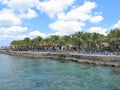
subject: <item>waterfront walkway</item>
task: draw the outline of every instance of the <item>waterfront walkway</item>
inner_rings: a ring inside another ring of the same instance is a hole
[[[73,52],[41,52],[25,51],[14,51],[0,50],[0,52],[5,54],[17,56],[24,56],[28,57],[43,58],[50,58],[58,60],[62,59],[63,60],[74,61],[80,63],[94,64],[97,65],[112,66],[120,66],[120,56],[118,55],[107,55],[91,54],[85,54]]]

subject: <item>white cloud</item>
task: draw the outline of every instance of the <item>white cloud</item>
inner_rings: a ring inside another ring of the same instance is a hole
[[[15,10],[22,11],[20,12],[27,10],[29,8],[30,8],[34,7],[36,3],[38,3],[39,0],[3,0],[2,3],[8,6],[10,9]]]
[[[59,31],[54,33],[48,34],[48,36],[55,35],[62,36],[67,35],[69,34],[65,32],[61,32]]]
[[[92,2],[86,1],[84,4],[78,7],[71,9],[66,15],[63,13],[59,15],[58,16],[59,19],[62,20],[80,20],[84,21],[89,19],[91,16],[90,17],[91,10],[95,8],[96,7],[96,3]]]
[[[20,40],[18,39],[22,40],[26,37],[28,37],[32,39],[38,36],[40,36],[44,38],[47,37],[47,34],[41,32],[37,30],[33,30],[35,31],[30,32],[27,34],[25,34],[17,35],[17,38],[14,39]]]
[[[120,19],[117,23],[112,26],[112,28],[119,28],[120,30]]]
[[[15,40],[22,40],[26,37],[28,37],[32,39],[36,37],[36,36],[40,36],[44,38],[48,36],[47,34],[43,33],[39,32],[41,31],[35,30],[34,31],[27,33],[29,34],[23,34],[23,32],[25,32],[27,28],[25,27],[21,27],[17,26],[19,27],[15,26],[14,27],[6,28],[7,29],[4,28],[0,29],[0,32],[2,31],[4,32],[0,33],[0,40],[1,41],[9,39],[10,41]],[[17,30],[17,31],[16,32],[16,30]]]
[[[97,7],[96,3],[95,2],[85,1],[85,2],[84,4],[77,7],[72,8],[70,11],[66,12],[66,15],[65,12],[62,12],[58,14],[58,20],[53,23],[49,25],[50,28],[57,31],[55,34],[59,34],[59,35],[63,33],[69,33],[73,32],[72,33],[77,31],[81,31],[83,26],[85,26],[85,23],[82,22],[87,20],[93,23],[97,23],[103,20],[103,18],[97,11],[96,14],[92,14],[92,10]],[[94,29],[93,27],[92,29]]]
[[[16,11],[16,10],[20,12],[24,12],[29,8],[37,8],[37,9],[46,13],[51,17],[54,17],[54,15],[65,10],[66,9],[71,5],[72,5],[75,0],[46,0],[42,1],[38,0],[1,0],[2,4],[6,5],[11,9],[14,11]]]
[[[17,40],[22,40],[26,37],[27,37],[29,36],[22,34],[24,35],[20,35],[14,36],[14,38],[12,39]]]
[[[101,16],[95,16],[90,18],[90,22],[95,23],[97,23],[103,20],[103,17]]]
[[[3,9],[0,11],[0,25],[4,26],[8,26],[21,25],[24,19],[31,19],[37,17],[37,12],[36,14],[35,7],[33,10],[32,8],[37,6],[35,5],[40,1],[38,0],[1,0],[0,2],[3,2],[1,3],[7,6],[5,8],[1,8]]]
[[[37,4],[37,8],[42,11],[46,13],[52,18],[56,15],[54,14],[57,14],[64,11],[66,9],[70,6],[72,5],[75,0],[47,0],[43,2],[42,1]]]
[[[0,26],[9,26],[18,25],[22,24],[22,20],[25,19],[31,19],[37,17],[37,13],[32,9],[28,8],[26,12],[18,13],[17,14],[13,11],[10,9],[4,9],[0,11]]]
[[[48,36],[44,33],[39,32],[41,31],[35,30],[37,31],[33,31],[28,34],[28,37],[33,38],[37,37],[35,36],[40,36],[44,38]]]
[[[18,35],[26,31],[27,29],[27,27],[16,26],[12,26],[10,27],[1,27],[0,29],[0,33],[1,31],[0,35]]]
[[[84,4],[78,7],[76,7],[72,9],[68,12],[66,14],[64,13],[63,12],[58,14],[58,19],[61,20],[79,20],[84,21],[89,20],[93,23],[97,23],[103,20],[103,18],[100,14],[99,16],[97,11],[96,14],[97,12],[96,16],[95,16],[91,14],[93,9],[97,7],[96,3],[94,2],[86,1]]]
[[[13,13],[10,9],[2,9],[4,10],[0,11],[0,25],[17,25],[21,24],[21,21],[19,17],[18,19],[18,16]]]
[[[7,39],[10,39],[14,37],[13,35],[0,35],[0,41]]]
[[[49,25],[50,28],[59,32],[64,32],[67,33],[65,32],[69,33],[77,31],[81,31],[81,27],[85,25],[83,22],[73,21],[57,21]]]
[[[107,35],[106,31],[107,33],[107,29],[106,28],[98,27],[92,27],[86,30],[91,33],[99,33],[105,35]]]
[[[27,12],[21,13],[19,17],[21,18],[25,18],[30,19],[37,17],[37,13],[32,9],[28,8]]]

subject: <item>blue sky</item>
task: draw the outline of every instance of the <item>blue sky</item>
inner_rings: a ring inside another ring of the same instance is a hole
[[[60,36],[64,35],[68,35],[78,31],[89,32],[95,32],[106,35],[109,30],[115,28],[120,28],[120,11],[119,13],[120,5],[120,1],[118,0],[0,0],[0,46],[4,46],[9,45],[12,40],[17,40],[22,39],[26,37],[33,38],[37,36],[41,36],[44,38],[48,37],[51,35],[60,35]]]

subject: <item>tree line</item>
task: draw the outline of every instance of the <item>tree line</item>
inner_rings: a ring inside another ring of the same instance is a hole
[[[13,40],[11,43],[11,45],[16,47],[23,46],[34,47],[38,46],[36,47],[45,46],[59,46],[57,45],[62,46],[66,46],[71,45],[75,47],[79,50],[94,51],[108,51],[112,52],[119,51],[120,49],[120,29],[116,28],[116,29],[109,30],[111,31],[107,34],[107,36],[97,33],[80,32],[80,31],[70,35],[60,36],[56,35],[52,35],[46,38],[42,38],[41,36],[38,36],[32,39],[31,39],[28,37],[27,37],[22,40]]]

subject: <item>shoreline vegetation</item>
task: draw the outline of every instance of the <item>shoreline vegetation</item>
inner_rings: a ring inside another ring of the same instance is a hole
[[[111,66],[120,67],[120,56],[112,55],[98,55],[82,54],[78,53],[66,52],[40,52],[24,51],[20,51],[4,50],[0,50],[1,55],[2,54],[6,54],[14,56],[23,56],[27,57],[40,58],[56,59],[60,60],[69,61],[73,61],[79,63],[91,64],[96,65]]]
[[[86,63],[98,65],[113,66],[120,66],[120,29],[116,28],[117,29],[109,30],[110,31],[105,33],[107,34],[106,36],[98,33],[80,32],[80,31],[70,35],[60,36],[56,35],[52,35],[46,38],[42,38],[41,36],[38,36],[32,39],[31,39],[28,37],[26,37],[22,40],[14,40],[10,43],[10,47],[8,48],[4,48],[3,46],[0,52],[3,53],[11,55],[22,56],[32,57],[45,58],[60,59],[73,61],[81,63]]]

